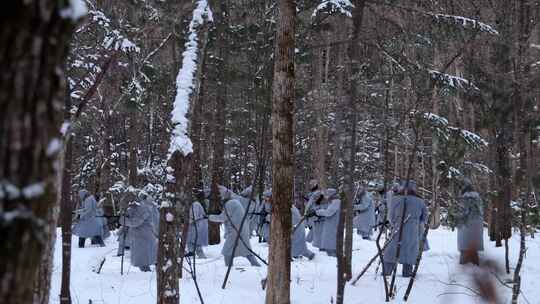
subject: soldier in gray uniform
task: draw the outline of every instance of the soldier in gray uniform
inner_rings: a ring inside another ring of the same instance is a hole
[[[208,219],[205,211],[201,203],[197,201],[192,203],[190,211],[190,217],[187,240],[188,253],[184,256],[192,256],[196,253],[199,258],[206,258],[203,248],[204,247],[208,246]]]
[[[319,209],[315,211],[317,216],[324,218],[322,230],[321,235],[321,240],[320,249],[327,252],[328,256],[336,256],[337,227],[339,222],[340,212],[340,208],[341,202],[337,195],[337,190],[332,188],[327,188],[324,193],[324,198],[328,203],[327,207]]]
[[[412,274],[413,263],[414,265],[420,248],[420,226],[427,220],[428,214],[426,206],[424,202],[417,194],[416,182],[412,181],[405,182],[402,188],[402,193],[394,198],[391,211],[392,217],[390,220],[392,227],[390,235],[391,239],[389,244],[384,252],[384,256],[383,275],[387,276],[391,274],[395,268],[397,262],[403,265],[403,277],[410,277]],[[403,227],[401,233],[400,230],[403,219]],[[399,245],[399,256],[397,256],[397,251]]]
[[[157,256],[157,238],[154,232],[155,228],[153,221],[152,209],[147,205],[139,202],[135,202],[130,204],[126,211],[125,220],[124,218],[125,224],[129,229],[131,256],[131,265],[138,267],[144,272],[151,271],[150,265],[156,264]]]
[[[300,222],[302,217],[297,207],[293,203],[291,207],[292,222],[292,226],[293,232],[291,242],[291,256],[295,258],[299,258],[303,256],[311,260],[315,257],[315,254],[307,248],[306,242],[305,227],[305,221]]]
[[[458,236],[457,240],[460,253],[460,264],[472,263],[476,265],[479,265],[478,251],[483,251],[483,224],[484,220],[483,203],[479,193],[475,191],[471,181],[467,179],[464,183],[461,196],[458,202],[458,211],[456,215],[457,228]]]
[[[355,203],[353,207],[355,214],[353,222],[358,234],[362,236],[363,240],[364,239],[370,240],[375,224],[375,208],[373,200],[372,194],[366,190],[363,185],[356,199]]]
[[[79,191],[79,196],[82,202],[82,208],[76,211],[78,221],[73,228],[73,234],[79,236],[79,242],[78,244],[79,248],[84,248],[86,238],[94,238],[95,242],[102,247],[105,246],[102,238],[103,232],[103,223],[98,217],[98,208],[96,200],[87,190],[83,189]]]
[[[220,198],[225,202],[223,210],[220,214],[209,214],[209,221],[224,223],[225,229],[225,242],[222,249],[222,253],[225,261],[225,265],[228,266],[232,264],[234,257],[242,256],[248,259],[252,266],[260,266],[251,251],[249,227],[246,222],[240,231],[240,227],[245,211],[241,203],[237,200],[232,198],[232,191],[222,186],[219,186]],[[240,236],[235,250],[234,247],[239,232]]]

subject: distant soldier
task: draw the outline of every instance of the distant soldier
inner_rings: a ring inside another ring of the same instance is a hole
[[[325,190],[324,194],[324,198],[328,203],[327,207],[320,209],[316,210],[316,215],[324,219],[323,227],[321,237],[321,245],[320,249],[327,252],[328,256],[336,256],[337,227],[339,222],[340,212],[340,208],[341,202],[337,195],[337,189],[330,188]]]
[[[126,212],[124,221],[129,230],[131,255],[131,264],[134,266],[139,267],[141,271],[146,272],[151,271],[150,265],[156,264],[157,256],[157,238],[155,233],[155,228],[152,208],[146,204],[137,202],[135,202],[130,204]]]
[[[243,190],[240,194],[240,201],[245,209],[248,213],[247,219],[250,229],[250,236],[257,228],[258,223],[256,213],[258,209],[259,204],[253,194],[253,187],[249,186]],[[249,202],[251,198],[251,203]]]
[[[199,258],[206,258],[203,248],[204,247],[208,246],[208,218],[202,205],[198,200],[192,203],[190,211],[190,217],[187,240],[188,252],[185,256],[192,256],[196,253]]]
[[[392,217],[390,220],[392,227],[389,244],[384,252],[384,256],[383,275],[388,276],[394,271],[397,262],[403,265],[402,273],[404,277],[411,277],[413,265],[416,261],[420,246],[420,225],[426,221],[428,215],[426,206],[423,200],[417,194],[416,184],[413,180],[403,183],[402,193],[394,198],[391,211]],[[399,256],[397,254],[399,245]]]
[[[322,236],[325,218],[326,217],[318,216],[317,211],[322,209],[326,209],[329,204],[327,200],[325,199],[323,191],[317,190],[311,196],[306,208],[306,216],[308,219],[308,225],[311,225],[312,229],[308,232],[307,241],[312,243],[312,245],[322,251],[325,251],[322,247]]]
[[[84,248],[86,238],[94,238],[95,242],[103,248],[105,245],[102,238],[103,234],[103,223],[98,217],[98,208],[96,200],[87,190],[83,189],[79,191],[79,196],[82,202],[82,208],[76,211],[78,221],[73,228],[73,234],[78,236],[79,240],[78,244],[79,248]]]
[[[314,206],[314,200],[318,198],[321,193],[319,190],[318,180],[313,179],[308,182],[308,189],[309,193],[306,195],[305,200],[304,214],[306,217],[306,226],[310,229],[306,237],[306,241],[311,243],[313,241],[314,225],[315,220],[316,216],[313,208]],[[307,216],[309,212],[312,215]]]
[[[225,265],[228,266],[232,264],[235,257],[242,256],[248,259],[252,266],[260,266],[251,251],[249,228],[246,222],[240,231],[240,227],[245,210],[237,199],[232,199],[232,191],[222,186],[219,186],[220,199],[225,202],[223,210],[220,214],[209,214],[209,221],[224,223],[225,229],[225,242],[222,248],[222,252],[225,261]],[[237,243],[236,249],[234,249],[235,242],[239,233],[240,236]]]
[[[307,248],[306,242],[305,227],[305,221],[303,221],[300,213],[297,207],[293,203],[291,207],[292,223],[292,227],[293,231],[291,243],[291,256],[294,258],[299,258],[303,256],[311,260],[314,258],[315,254]]]
[[[456,216],[455,214],[458,233],[458,249],[460,252],[460,264],[472,263],[478,266],[479,262],[478,251],[483,251],[483,225],[484,219],[483,214],[483,203],[479,193],[475,191],[470,180],[466,179],[464,184],[461,197],[458,201],[458,209]]]
[[[263,242],[269,242],[270,238],[270,229],[272,206],[272,190],[267,190],[263,192],[263,201],[260,205],[258,213],[259,215],[259,229],[262,236]]]
[[[160,214],[158,205],[155,203],[151,195],[143,191],[141,191],[138,196],[140,201],[142,205],[147,207],[150,212],[151,216],[151,221],[153,229],[153,232],[156,237],[157,238],[159,234],[159,230]]]
[[[357,230],[357,233],[362,236],[363,239],[370,240],[375,224],[375,209],[372,194],[367,191],[362,185],[361,188],[354,204],[353,208],[355,213],[354,220],[354,226]]]

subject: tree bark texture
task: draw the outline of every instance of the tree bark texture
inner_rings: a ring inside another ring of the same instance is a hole
[[[157,304],[178,304],[180,296],[179,284],[180,270],[180,245],[179,241],[181,221],[180,223],[180,216],[189,216],[186,214],[179,214],[179,210],[185,210],[185,206],[191,202],[191,189],[190,185],[191,181],[187,172],[191,172],[193,164],[192,161],[192,153],[185,157],[181,152],[177,151],[172,154],[169,164],[174,170],[173,174],[175,178],[174,182],[170,183],[167,196],[167,201],[160,207],[160,226],[159,235],[158,258],[156,270],[157,276]]]
[[[62,276],[61,283],[60,304],[71,304],[70,285],[71,260],[72,222],[72,215],[73,207],[71,195],[71,182],[73,158],[72,155],[72,139],[67,141],[64,153],[64,164],[62,177],[61,194],[61,211],[62,243]]]
[[[68,49],[68,44],[73,28],[73,20],[60,17],[59,13],[64,7],[64,1],[7,1],[0,4],[0,109],[0,203],[0,286],[0,303],[15,303],[20,304],[33,303],[33,285],[31,280],[36,277],[44,251],[48,245],[50,235],[47,231],[47,218],[57,203],[55,184],[55,162],[61,148],[59,129],[65,91],[64,66]],[[51,274],[42,274],[46,277]]]
[[[218,49],[218,57],[216,65],[216,71],[218,71],[218,82],[222,82],[218,87],[215,98],[215,111],[214,124],[213,147],[214,147],[213,156],[210,207],[210,212],[218,212],[221,208],[220,199],[217,186],[224,183],[225,147],[226,114],[227,104],[227,82],[223,79],[227,76],[225,71],[228,60],[227,38],[226,31],[228,27],[228,14],[227,5],[224,0],[214,0],[209,3],[214,13],[214,17],[215,27],[211,33]],[[209,222],[209,244],[219,244],[220,240],[220,236],[219,223]]]
[[[272,165],[272,178],[273,200],[269,259],[268,278],[268,288],[266,294],[266,304],[290,304],[290,299],[291,219],[291,205],[294,200],[293,194],[294,178],[293,116],[294,110],[294,81],[295,77],[294,66],[295,44],[295,17],[296,11],[295,0],[280,0],[278,4],[279,8],[276,37],[272,105],[272,138],[273,142]]]

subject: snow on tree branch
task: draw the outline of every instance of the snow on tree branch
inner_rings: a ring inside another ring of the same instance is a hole
[[[441,82],[446,85],[458,89],[479,91],[481,90],[470,81],[461,77],[453,75],[442,73],[438,71],[434,70],[428,70],[428,72],[432,77],[434,79]]]
[[[60,15],[61,17],[66,19],[70,19],[74,22],[78,20],[86,15],[88,11],[86,3],[82,0],[70,0],[68,6],[60,10]]]
[[[91,17],[92,21],[102,26],[105,31],[105,36],[102,43],[104,48],[108,49],[119,50],[125,52],[140,52],[140,48],[122,34],[121,34],[119,30],[113,28],[111,24],[111,20],[102,12],[98,10],[90,10],[89,14]]]
[[[463,140],[470,146],[476,149],[480,149],[488,146],[488,142],[481,137],[477,134],[467,130],[451,126],[449,124],[447,119],[438,115],[431,113],[424,113],[423,118],[427,120],[430,125],[435,129],[439,137],[445,140],[449,140],[452,135],[457,135]]]
[[[192,143],[188,135],[188,120],[186,116],[188,113],[190,96],[193,92],[194,86],[194,78],[197,67],[198,45],[197,28],[204,23],[205,16],[210,22],[212,19],[212,14],[206,0],[199,0],[196,7],[193,12],[193,16],[188,28],[188,39],[185,45],[185,50],[181,57],[183,57],[182,64],[176,79],[177,92],[174,103],[172,113],[172,122],[175,128],[172,130],[171,141],[169,149],[169,157],[176,151],[180,151],[182,154],[187,155],[193,152],[192,147]]]
[[[349,1],[351,0],[322,0],[321,2],[314,11],[312,15],[312,17],[314,17],[321,11],[328,9],[330,13],[338,12],[347,16],[350,17],[352,16],[350,10],[350,9],[354,7],[354,5]]]
[[[476,29],[480,31],[495,35],[499,35],[499,33],[496,29],[489,25],[485,23],[469,18],[461,16],[450,15],[444,14],[435,14],[429,13],[434,17],[437,22],[449,22],[454,24],[463,26],[465,28],[469,28]]]

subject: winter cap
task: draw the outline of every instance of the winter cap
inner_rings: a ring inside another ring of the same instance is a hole
[[[309,186],[310,191],[314,191],[318,188],[319,184],[318,186],[318,181],[315,179],[311,179],[308,184]]]
[[[334,188],[327,188],[324,192],[324,196],[326,199],[330,199],[335,197],[337,194],[337,190]]]
[[[271,198],[272,196],[272,189],[269,189],[263,192],[263,198]]]
[[[403,191],[406,191],[417,192],[417,185],[415,181],[413,180],[409,180],[408,182],[406,181],[402,182],[402,184],[401,186]]]
[[[231,199],[232,195],[232,191],[231,191],[227,188],[221,185],[218,185],[218,189],[219,193],[221,199],[225,201]]]
[[[89,196],[90,195],[88,191],[85,189],[81,189],[79,192],[79,196],[81,200],[83,200]]]
[[[251,186],[250,186],[246,188],[240,193],[241,196],[246,198],[250,196],[251,196],[251,195],[253,191],[253,187]]]

